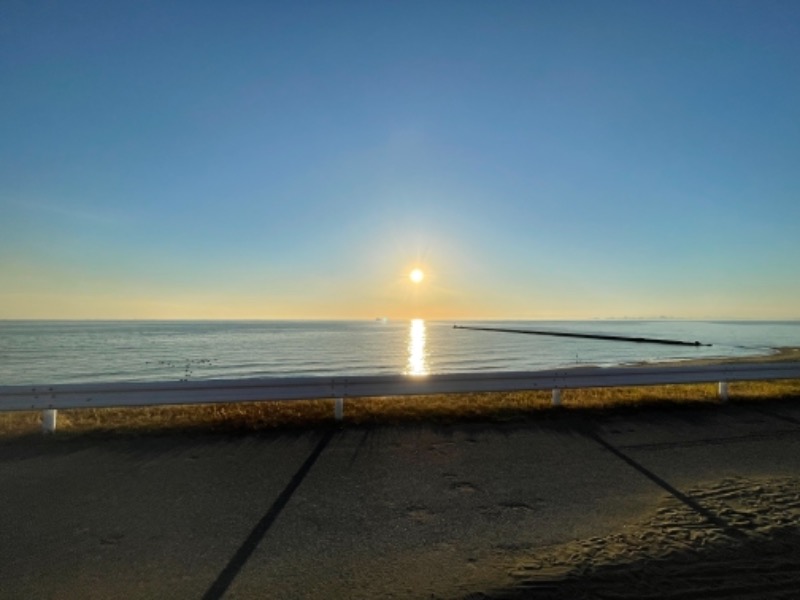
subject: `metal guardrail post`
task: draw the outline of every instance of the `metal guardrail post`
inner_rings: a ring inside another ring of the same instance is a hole
[[[718,394],[720,401],[724,403],[728,401],[729,397],[728,382],[724,382],[720,381],[718,385]]]
[[[57,409],[47,409],[42,412],[42,431],[45,433],[54,433],[56,429],[57,417]]]
[[[561,390],[555,387],[552,391],[552,398],[551,405],[554,406],[559,406],[561,403]]]
[[[334,413],[334,417],[336,422],[341,422],[343,419],[344,401],[345,400],[341,397],[335,399]]]

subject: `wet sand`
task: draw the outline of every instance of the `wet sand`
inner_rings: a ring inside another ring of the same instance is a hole
[[[666,366],[678,364],[693,365],[705,365],[724,364],[747,363],[782,362],[800,362],[800,348],[792,347],[776,347],[773,353],[759,355],[739,357],[696,359],[664,362],[658,364]],[[638,363],[636,364],[652,366],[652,363]]]

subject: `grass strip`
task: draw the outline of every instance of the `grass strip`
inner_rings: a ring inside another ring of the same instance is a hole
[[[562,390],[562,407],[552,407],[550,391],[500,392],[346,399],[344,419],[348,425],[368,425],[428,422],[442,424],[470,421],[501,421],[559,414],[568,411],[644,410],[650,407],[711,405],[719,402],[716,383]],[[58,414],[59,433],[102,433],[246,432],[293,428],[328,426],[334,423],[334,399],[257,402],[145,407],[60,410]],[[751,402],[800,398],[800,380],[735,382],[729,384],[730,402],[742,401]],[[14,437],[39,432],[41,427],[41,411],[0,413],[0,437]]]

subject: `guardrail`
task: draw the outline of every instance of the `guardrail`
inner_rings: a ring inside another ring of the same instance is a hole
[[[702,366],[681,365],[607,368],[588,367],[528,372],[481,372],[419,376],[389,375],[182,381],[170,382],[68,384],[37,386],[0,386],[0,412],[43,410],[43,430],[51,432],[55,430],[58,409],[66,409],[266,401],[332,398],[336,400],[335,418],[342,420],[344,398],[533,390],[552,390],[553,404],[559,404],[561,389],[640,386],[718,382],[721,401],[727,400],[728,382],[764,380],[800,379],[800,362],[723,364]]]

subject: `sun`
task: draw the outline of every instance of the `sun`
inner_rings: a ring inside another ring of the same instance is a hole
[[[410,280],[415,283],[420,283],[424,279],[425,275],[423,271],[419,268],[415,268],[410,272],[409,277]]]

